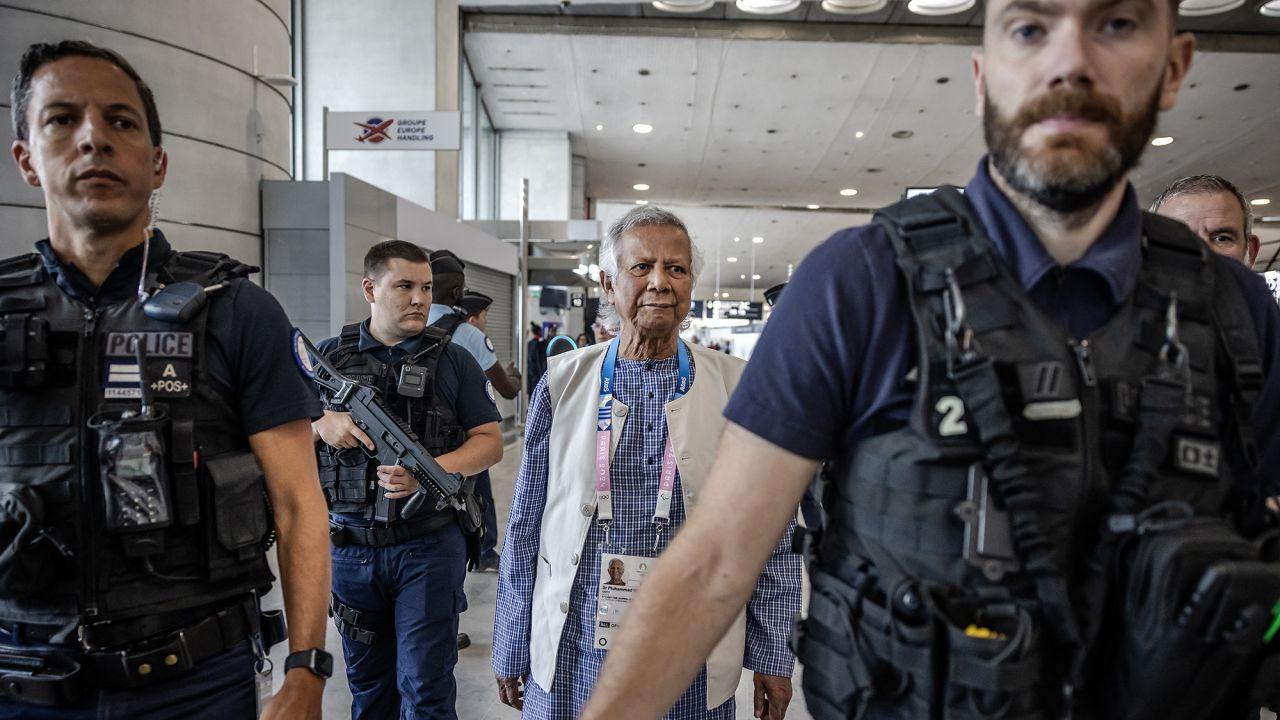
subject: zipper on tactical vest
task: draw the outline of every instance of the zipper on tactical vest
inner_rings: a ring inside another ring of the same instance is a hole
[[[82,458],[81,483],[82,541],[80,545],[85,557],[79,558],[83,582],[83,612],[86,617],[92,618],[98,616],[95,579],[98,566],[97,549],[98,516],[93,488],[98,484],[89,479],[96,477],[98,468],[89,466],[87,458],[97,454],[85,452],[94,439],[86,421],[96,410],[96,402],[89,401],[86,391],[81,391],[82,420],[80,429]],[[83,312],[84,328],[80,358],[83,367],[80,387],[84,389],[95,388],[102,382],[95,372],[98,368],[97,349],[93,341],[99,310],[85,307]]]
[[[1089,341],[1086,339],[1079,341],[1069,341],[1077,362],[1083,384],[1088,387],[1094,387],[1097,382],[1092,359],[1091,351],[1089,347]]]

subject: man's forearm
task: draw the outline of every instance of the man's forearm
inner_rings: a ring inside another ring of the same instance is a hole
[[[496,464],[501,460],[503,452],[503,439],[497,422],[471,430],[463,445],[451,452],[440,455],[435,459],[447,472],[474,475]]]

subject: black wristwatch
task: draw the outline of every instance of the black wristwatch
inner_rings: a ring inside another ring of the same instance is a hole
[[[331,677],[333,670],[333,655],[321,649],[313,648],[292,653],[287,656],[285,662],[285,673],[296,667],[303,667],[320,677],[326,679]]]

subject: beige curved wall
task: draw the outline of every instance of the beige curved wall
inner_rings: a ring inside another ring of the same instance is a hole
[[[0,100],[0,118],[9,137],[9,85],[22,52],[31,42],[81,38],[118,51],[131,62],[155,92],[171,167],[163,192],[160,227],[179,249],[217,249],[254,264],[261,260],[261,180],[291,180],[290,112],[292,89],[274,87],[254,77],[255,47],[258,74],[288,74],[291,68],[290,0],[16,0],[0,1],[0,73],[6,93]],[[29,250],[35,241],[47,235],[42,194],[23,183],[10,159],[3,161],[0,178],[0,258]]]

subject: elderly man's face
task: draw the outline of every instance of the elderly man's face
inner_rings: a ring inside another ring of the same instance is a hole
[[[623,563],[616,559],[611,561],[608,567],[608,572],[610,579],[610,581],[616,584],[622,580],[624,569]]]
[[[1181,221],[1197,233],[1214,252],[1250,266],[1258,249],[1258,239],[1256,235],[1246,235],[1244,211],[1235,195],[1227,192],[1207,192],[1176,195],[1165,200],[1158,209],[1159,214]]]
[[[602,276],[607,299],[615,307],[621,320],[623,334],[631,332],[643,337],[659,337],[677,334],[681,323],[690,311],[692,288],[691,265],[691,240],[679,228],[663,225],[635,227],[620,238],[618,250],[618,271],[616,277]]]
[[[986,139],[995,169],[1016,191],[1057,212],[1074,212],[1094,207],[1135,165],[1153,131],[1158,111],[1173,107],[1182,78],[1189,66],[1194,43],[1190,35],[1171,36],[1172,10],[1168,0],[995,0],[987,4],[983,51],[974,57],[974,72]]]

